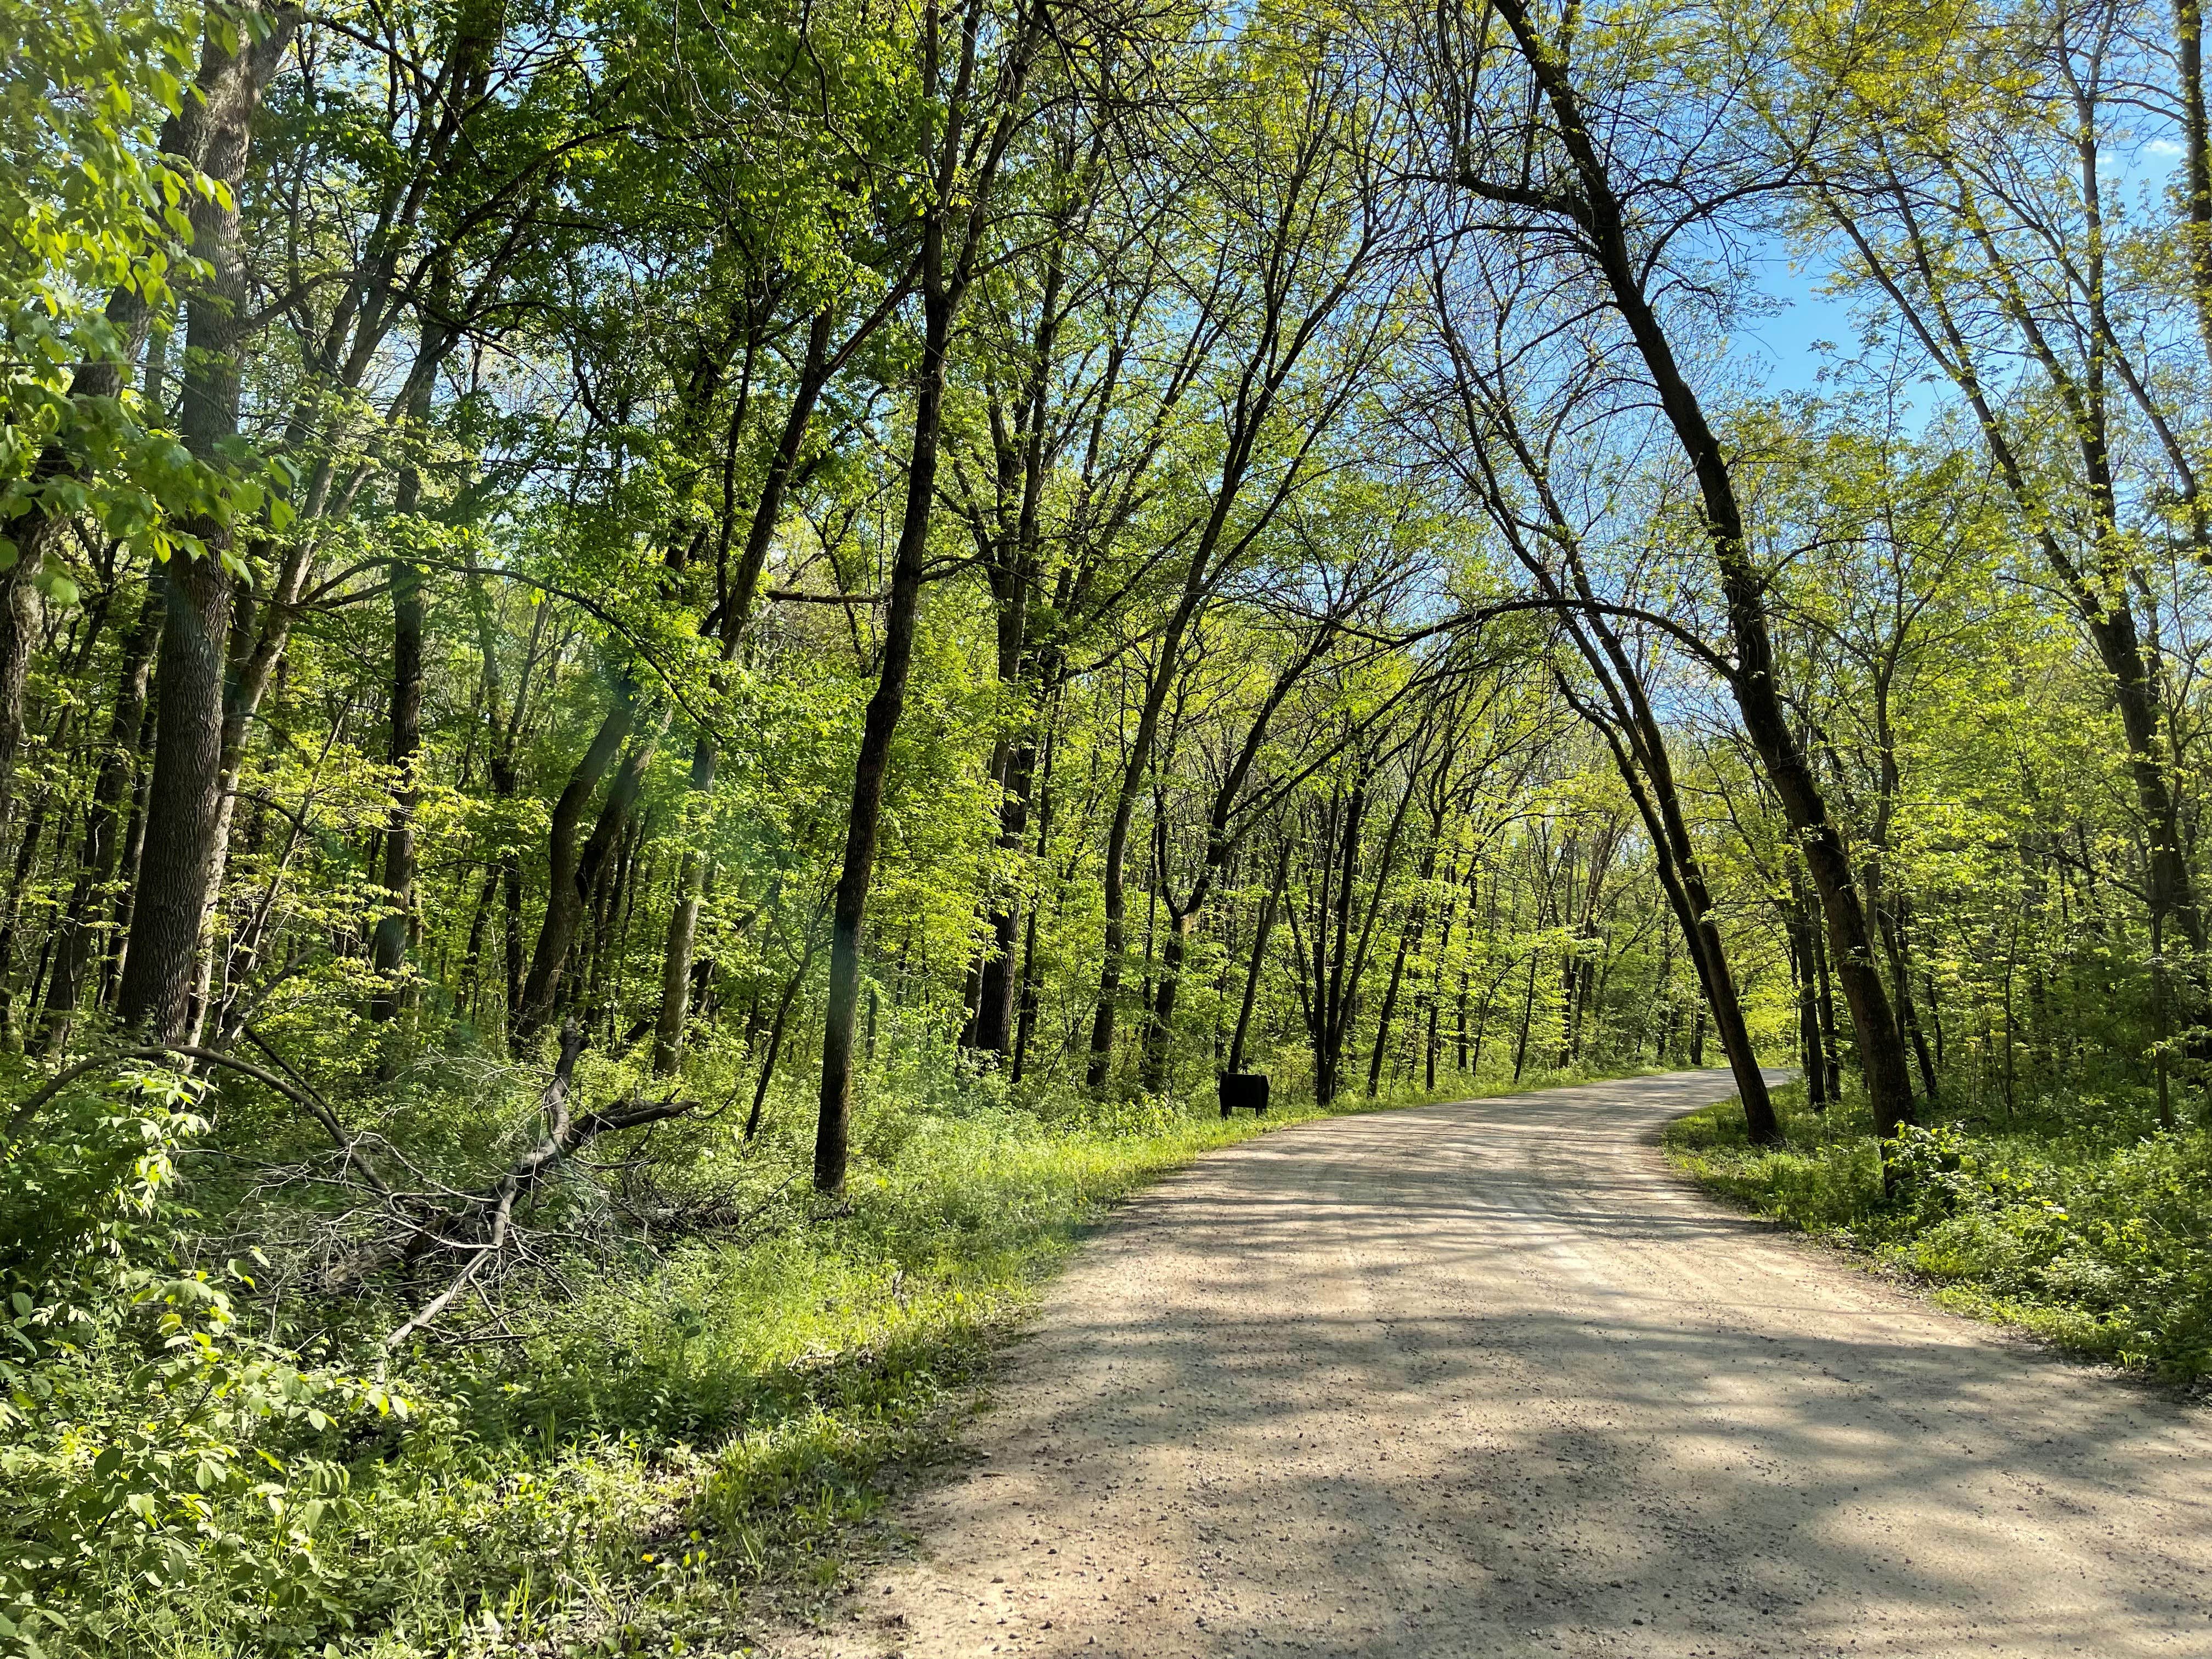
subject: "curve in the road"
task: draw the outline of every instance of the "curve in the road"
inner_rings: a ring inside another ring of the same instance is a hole
[[[972,1468],[920,1503],[921,1559],[866,1588],[823,1646],[851,1656],[2212,1656],[2212,1421],[2202,1410],[2057,1361],[1995,1329],[1956,1317],[1698,1197],[1667,1172],[1651,1138],[1666,1118],[1729,1092],[1723,1075],[1707,1072],[1324,1121],[1283,1131],[1201,1160],[1133,1202],[1064,1275],[1000,1380]]]

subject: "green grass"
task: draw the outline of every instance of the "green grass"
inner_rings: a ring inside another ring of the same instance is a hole
[[[1151,1103],[1066,1103],[1042,1114],[976,1097],[876,1104],[861,1113],[847,1195],[832,1206],[808,1188],[805,1112],[786,1111],[751,1146],[710,1134],[697,1142],[690,1180],[728,1219],[720,1230],[567,1267],[508,1314],[507,1340],[418,1350],[385,1380],[418,1403],[413,1418],[327,1431],[316,1450],[347,1466],[349,1486],[314,1534],[319,1568],[311,1592],[291,1579],[281,1603],[211,1573],[154,1589],[95,1566],[70,1595],[72,1632],[46,1644],[49,1655],[210,1656],[273,1651],[397,1658],[444,1654],[747,1653],[763,1630],[811,1616],[895,1541],[884,1502],[903,1480],[956,1455],[960,1426],[981,1407],[994,1349],[1029,1313],[1042,1285],[1117,1200],[1198,1154],[1327,1114],[1296,1102],[1232,1121]],[[1466,1099],[1586,1079],[1534,1074],[1435,1097]],[[1339,1113],[1421,1102],[1346,1100]]]
[[[1947,1306],[2027,1329],[2072,1352],[2178,1381],[2212,1375],[2212,1134],[2197,1127],[2160,1132],[2146,1103],[2132,1096],[2053,1095],[2010,1123],[1967,1121],[1906,1132],[1893,1158],[1893,1181],[1885,1191],[1875,1139],[1862,1103],[1815,1115],[1795,1087],[1779,1094],[1787,1144],[1766,1150],[1748,1146],[1738,1103],[1732,1101],[1687,1115],[1664,1131],[1667,1156],[1705,1187],[1755,1212],[1857,1252],[1931,1286]]]

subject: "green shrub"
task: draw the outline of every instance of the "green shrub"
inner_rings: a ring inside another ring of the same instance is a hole
[[[2022,1325],[2075,1350],[2179,1379],[2212,1374],[2212,1134],[2200,1128],[2161,1133],[2137,1102],[2054,1098],[2008,1126],[1954,1122],[1907,1128],[1887,1147],[1888,1184],[1862,1107],[1813,1115],[1793,1091],[1784,1093],[1784,1146],[1751,1148],[1732,1106],[1712,1107],[1678,1121],[1665,1134],[1669,1156],[1704,1183],[1766,1216],[1870,1252],[1883,1262],[1942,1286],[1954,1304]]]
[[[169,1073],[149,1070],[58,1097],[0,1163],[0,1289],[8,1306],[0,1379],[0,1653],[36,1655],[59,1638],[94,1649],[136,1607],[183,1599],[222,1601],[239,1631],[278,1644],[307,1634],[338,1606],[336,1573],[320,1546],[349,1510],[349,1471],[321,1449],[343,1417],[405,1409],[388,1391],[291,1356],[240,1332],[233,1293],[253,1288],[242,1264],[227,1263],[219,1274],[181,1264],[173,1244],[192,1214],[175,1201],[179,1153],[209,1127],[195,1110],[202,1085]]]

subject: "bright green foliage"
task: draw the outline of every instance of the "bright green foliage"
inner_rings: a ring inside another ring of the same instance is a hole
[[[35,520],[86,517],[145,558],[163,559],[198,541],[173,527],[179,518],[284,512],[261,479],[225,477],[193,460],[129,385],[149,328],[167,332],[190,260],[191,201],[222,187],[160,152],[159,136],[188,96],[193,40],[159,7],[9,0],[0,19],[0,336],[7,343],[0,376],[0,570],[13,565],[20,550],[9,533]],[[58,600],[75,604],[80,586],[58,568],[41,566],[33,578]],[[119,384],[86,391],[87,367],[112,368]]]
[[[1841,848],[1828,901],[1860,908],[1925,1121],[1878,1164],[1842,1105],[1754,1157],[1708,1114],[1677,1138],[1731,1188],[2130,1364],[2203,1368],[2202,1114],[2212,1065],[2212,908],[2203,893],[2212,616],[2212,203],[2107,166],[2177,107],[2163,6],[1536,7],[1625,205],[1624,237],[1745,516],[1747,580],[1723,595],[1706,503],[1567,189],[1571,134],[1484,9],[921,0],[418,0],[303,10],[0,2],[0,1048],[9,1111],[69,1066],[89,1067],[0,1143],[6,1643],[74,1653],[484,1652],[748,1640],[777,1597],[834,1583],[901,1467],[939,1455],[1028,1290],[1116,1194],[1219,1139],[1216,1073],[1258,1069],[1291,1113],[1723,1059],[1686,939],[1709,921],[1758,1058],[1856,1082],[1862,1056],[1807,854],[1808,788]],[[213,902],[156,943],[202,1057],[188,1076],[146,1063],[116,1023],[150,867],[210,872]],[[1855,337],[1771,398],[1741,372],[1778,236],[1835,279]],[[835,895],[866,885],[843,1191],[811,1190]],[[897,618],[915,628],[869,859],[848,820]],[[1735,661],[1758,620],[1802,777],[1748,740]],[[222,526],[235,590],[190,615],[191,555],[188,515]],[[222,88],[253,104],[244,160],[198,149]],[[173,436],[228,392],[238,434],[204,467]],[[231,50],[298,23],[248,96]],[[920,380],[941,352],[943,408],[930,451]],[[146,805],[189,772],[192,811]]]
[[[1951,1304],[2027,1328],[2070,1349],[2185,1379],[2212,1373],[2212,1135],[2201,1129],[2160,1133],[2148,1100],[2137,1090],[2116,1099],[2052,1095],[2009,1127],[1987,1121],[1908,1128],[1890,1150],[1887,1190],[1862,1109],[1841,1108],[1822,1115],[1806,1111],[1797,1091],[1786,1097],[1789,1146],[1771,1151],[1749,1148],[1726,1105],[1706,1109],[1671,1126],[1665,1137],[1671,1157],[1707,1185],[1779,1220],[1832,1238],[1936,1286]]]
[[[158,1071],[63,1096],[38,1142],[0,1165],[0,1290],[8,1304],[0,1400],[0,1638],[25,1652],[99,1650],[122,1606],[176,1600],[215,1601],[257,1640],[282,1643],[319,1626],[337,1607],[337,1571],[319,1548],[329,1527],[348,1512],[349,1471],[335,1452],[340,1422],[408,1408],[384,1389],[314,1367],[239,1328],[235,1298],[254,1286],[239,1262],[215,1273],[177,1260],[176,1238],[198,1217],[177,1200],[178,1156],[210,1127],[196,1110],[201,1087]]]

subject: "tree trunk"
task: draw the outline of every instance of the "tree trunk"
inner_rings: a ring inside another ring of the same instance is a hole
[[[1856,1032],[1877,1133],[1886,1140],[1913,1118],[1914,1101],[1902,1035],[1875,957],[1871,933],[1842,839],[1791,725],[1778,680],[1761,574],[1749,556],[1744,520],[1725,451],[1711,429],[1645,289],[1645,270],[1629,244],[1626,215],[1561,58],[1535,30],[1524,0],[1496,0],[1496,7],[1553,112],[1578,188],[1585,240],[1650,375],[1657,399],[1694,476],[1736,652],[1729,682],[1749,738],[1802,851],[1822,907],[1835,963]]]
[[[626,683],[617,689],[615,701],[556,801],[548,835],[549,869],[546,908],[519,1003],[510,1010],[508,1038],[510,1051],[519,1056],[550,1020],[562,969],[594,872],[583,872],[576,837],[587,802],[628,738],[635,718],[634,691]]]
[[[23,698],[27,673],[43,618],[43,600],[33,582],[33,558],[21,554],[0,577],[0,834],[4,834],[13,806],[14,777],[20,755],[24,725]]]
[[[751,518],[747,538],[725,605],[720,656],[725,664],[732,660],[740,647],[786,499],[822,391],[830,377],[832,314],[825,308],[811,320],[805,362]],[[690,1008],[692,961],[696,947],[697,925],[708,861],[695,835],[687,838],[678,872],[676,899],[665,941],[660,1002],[656,1019],[653,1068],[657,1074],[673,1075],[680,1063]],[[689,781],[696,811],[702,816],[718,767],[718,747],[712,733],[702,731],[696,737]]]
[[[702,732],[696,738],[688,783],[702,820],[695,824],[696,834],[687,837],[679,861],[675,899],[664,942],[660,999],[655,1023],[653,1073],[664,1076],[674,1074],[679,1067],[690,1010],[690,985],[708,860],[696,838],[705,831],[704,808],[718,764],[718,749],[712,736]]]
[[[1248,1040],[1273,923],[1286,884],[1291,847],[1287,833],[1282,838],[1274,874],[1259,911],[1237,1021],[1228,1054],[1226,1070],[1233,1073],[1244,1070]]]
[[[973,1047],[981,1052],[1006,1056],[1012,1048],[1019,980],[1016,947],[1021,932],[1022,906],[1009,899],[994,902],[989,917],[992,933],[981,969]],[[1035,739],[1027,734],[1011,749],[1000,811],[1000,848],[1007,854],[1018,853],[1027,844],[1029,813],[1036,760]]]
[[[160,694],[155,760],[146,807],[144,836],[132,902],[128,952],[118,994],[117,1017],[129,1030],[157,1040],[174,1039],[186,1030],[209,906],[214,842],[219,822],[224,649],[231,610],[231,579],[215,551],[204,557],[177,561],[164,587],[168,604],[159,655]]]
[[[44,841],[44,829],[53,792],[49,788],[42,792],[27,816],[5,906],[4,919],[0,919],[0,1031],[13,1041],[17,1003],[12,981],[15,944],[25,902]],[[65,708],[57,734],[65,737],[69,710]]]
[[[1516,1084],[1523,1075],[1533,1018],[1533,1004],[1540,952],[1532,952],[1516,1047],[1513,1079]]]
[[[1925,1097],[1933,1101],[1938,1093],[1937,1076],[1926,1038],[1917,1018],[1910,981],[1911,963],[1907,940],[1893,896],[1891,902],[1876,907],[1876,916],[1896,991],[1896,1001],[1903,1026],[1916,1058]]]
[[[406,957],[419,932],[416,906],[416,812],[419,807],[422,705],[425,683],[423,571],[408,561],[394,560],[389,567],[393,627],[387,758],[393,775],[382,876],[395,912],[380,920],[372,942],[372,968],[383,981],[370,1000],[370,1018],[380,1024],[396,1018],[405,1001],[400,979]],[[439,325],[427,324],[411,379],[400,441],[412,443],[428,416],[434,379],[453,343],[453,335]],[[411,454],[401,469],[394,492],[393,514],[399,519],[413,518],[421,505],[422,469]]]
[[[1455,1069],[1461,1076],[1471,1077],[1469,1047],[1468,995],[1469,978],[1468,970],[1463,968],[1458,977],[1455,998]]]
[[[1162,1093],[1170,1082],[1173,1027],[1178,1002],[1180,985],[1197,918],[1195,910],[1179,910],[1170,908],[1169,926],[1163,941],[1158,977],[1146,1027],[1142,1072],[1143,1085],[1148,1092]]]
[[[1048,459],[1047,433],[1065,268],[1065,241],[1071,222],[1063,219],[1050,255],[1039,302],[1038,325],[1032,343],[1029,382],[1022,401],[1018,456],[1012,457],[1021,486],[1011,540],[1001,535],[993,575],[999,681],[1004,696],[1018,696],[1028,651],[1030,601],[1039,567],[1042,501]],[[1015,948],[1019,926],[1019,905],[1012,897],[1000,896],[990,908],[991,938],[981,963],[971,1047],[981,1052],[1006,1056],[1012,1047],[1018,987]],[[1030,710],[1019,732],[1005,747],[1005,765],[994,769],[1002,787],[999,846],[1010,859],[1024,847],[1037,750],[1035,708]],[[1057,651],[1042,653],[1055,672]]]
[[[1366,1095],[1370,1100],[1378,1097],[1382,1064],[1395,1018],[1406,964],[1414,936],[1419,933],[1419,920],[1418,911],[1408,928],[1401,931],[1380,1012],[1366,1080]]]
[[[1819,922],[1801,877],[1793,868],[1791,896],[1787,924],[1796,986],[1800,1045],[1809,1109],[1824,1112],[1831,1100],[1830,1081],[1820,1016],[1820,975],[1816,933]]]
[[[1350,943],[1350,920],[1366,793],[1364,781],[1354,784],[1345,804],[1333,850],[1336,860],[1329,873],[1334,880],[1334,903],[1322,915],[1317,927],[1325,953],[1317,987],[1322,1018],[1316,1039],[1316,1099],[1324,1106],[1333,1103],[1339,1090],[1342,1049],[1350,1020],[1345,976]]]
[[[977,269],[985,205],[1025,92],[1032,56],[1041,39],[1039,14],[1024,11],[992,83],[994,124],[990,135],[975,134],[981,161],[963,177],[963,196],[953,194],[959,159],[970,143],[967,129],[981,24],[978,9],[963,12],[953,97],[942,107],[942,131],[930,149],[937,167],[933,196],[921,216],[918,275],[923,325],[904,507],[886,608],[878,684],[867,706],[855,768],[844,857],[834,899],[813,1176],[817,1191],[841,1194],[847,1173],[863,925],[879,834],[884,784],[891,741],[903,709],[918,620],[925,559],[934,503],[952,321]],[[934,91],[942,70],[938,10],[925,11],[922,46],[923,81]],[[948,264],[947,230],[957,225],[960,243]]]
[[[1607,730],[1620,774],[1652,839],[1658,876],[1680,931],[1703,995],[1698,1006],[1696,1063],[1701,1065],[1705,1014],[1711,1010],[1746,1114],[1747,1134],[1755,1145],[1779,1145],[1783,1133],[1748,1034],[1747,1022],[1687,826],[1664,744],[1638,680],[1632,696],[1643,740],[1632,752]]]
[[[1412,906],[1407,926],[1401,929],[1381,1010],[1366,1081],[1367,1096],[1371,1099],[1378,1095],[1383,1057],[1397,1008],[1406,965],[1412,952],[1419,950],[1424,929],[1430,882],[1433,880],[1435,860],[1443,817],[1441,807],[1431,823],[1419,872],[1420,889]]]
[[[160,697],[155,763],[148,799],[146,838],[135,885],[129,951],[118,997],[118,1016],[127,1029],[154,1039],[174,1039],[186,1030],[219,860],[222,813],[222,763],[225,723],[224,677],[233,605],[233,575],[225,560],[234,543],[230,526],[204,515],[183,526],[206,550],[199,556],[174,556],[166,591],[170,603],[159,653]],[[204,101],[207,140],[203,170],[226,186],[221,198],[196,196],[191,204],[194,252],[208,269],[188,298],[185,363],[179,409],[180,434],[190,453],[210,465],[220,462],[238,427],[242,315],[249,303],[239,210],[254,116],[265,86],[298,24],[296,11],[270,13],[260,39],[211,28],[204,44],[197,86]]]
[[[781,995],[768,1035],[754,1096],[743,1133],[744,1141],[750,1142],[757,1136],[776,1065],[782,1046],[789,1013],[811,959],[811,951],[806,960],[787,982]]]
[[[1126,757],[1107,837],[1102,875],[1103,933],[1098,999],[1093,1018],[1085,1079],[1085,1087],[1094,1093],[1104,1086],[1110,1071],[1127,941],[1127,856],[1135,810],[1146,772],[1151,765],[1161,714],[1179,665],[1182,640],[1200,596],[1206,557],[1203,552],[1193,559],[1184,593],[1163,634],[1130,750]]]
[[[1753,1046],[1723,939],[1711,917],[1713,903],[1676,784],[1667,736],[1653,708],[1641,665],[1625,643],[1592,586],[1574,526],[1553,493],[1547,470],[1519,429],[1510,404],[1500,399],[1492,418],[1543,507],[1572,592],[1522,533],[1520,521],[1480,445],[1472,452],[1495,520],[1544,593],[1562,605],[1561,620],[1603,695],[1604,708],[1586,702],[1562,676],[1557,683],[1567,702],[1602,735],[1652,844],[1659,879],[1717,1024],[1755,1144],[1773,1144],[1780,1139],[1778,1123]],[[1469,422],[1476,418],[1477,406],[1471,389],[1467,393]],[[1662,1056],[1673,1036],[1670,1030],[1660,1039]]]
[[[152,768],[149,760],[157,738],[159,682],[155,683],[137,736],[134,751],[138,758],[118,872],[120,890],[114,901],[111,935],[116,945],[106,957],[97,994],[100,1007],[112,1009],[118,998],[121,976],[127,964],[129,937],[133,917],[137,878],[143,858],[147,810],[151,787]],[[165,618],[168,609],[167,593],[161,595]]]
[[[1447,889],[1435,963],[1425,994],[1426,1025],[1424,1066],[1424,1092],[1433,1095],[1436,1091],[1437,1064],[1440,1049],[1440,1021],[1446,963],[1449,955],[1457,913],[1460,880],[1451,869],[1457,858],[1455,854],[1447,864]]]
[[[483,949],[499,880],[499,866],[495,861],[487,866],[472,911],[460,976],[462,1012],[467,1019],[480,1023],[483,980]]]
[[[2185,179],[2185,214],[2187,226],[2190,276],[2200,333],[2208,353],[2212,353],[2212,123],[2208,123],[2203,80],[2203,14],[2201,0],[2174,0],[2178,79],[2183,114]]]
[[[1024,949],[1019,981],[1018,1012],[1010,1080],[1019,1083],[1024,1074],[1040,1011],[1041,990],[1038,959],[1039,906],[1034,900],[1026,908],[1024,927]],[[1046,869],[1050,846],[1054,803],[1052,776],[1056,750],[1054,725],[1048,721],[1044,737],[1041,776],[1036,787],[1037,805],[1035,856],[1037,869]]]
[[[396,1018],[404,1002],[398,981],[413,930],[416,866],[416,814],[420,798],[418,775],[424,684],[422,577],[420,568],[401,560],[391,565],[393,635],[388,761],[394,776],[384,850],[383,881],[394,912],[379,920],[373,939],[371,966],[383,981],[370,1000],[370,1017],[380,1024]],[[403,479],[403,496],[413,494]]]
[[[867,706],[855,767],[842,870],[834,900],[813,1177],[817,1191],[842,1193],[847,1171],[863,925],[878,846],[889,751],[904,705],[919,617],[922,575],[934,502],[951,326],[957,300],[942,278],[944,225],[933,213],[926,228],[925,330],[903,518],[896,551],[884,629],[879,682]]]
[[[504,707],[503,672],[499,656],[497,633],[480,573],[471,558],[466,566],[467,587],[476,625],[482,665],[483,716],[487,727],[487,769],[495,799],[510,807],[517,795],[519,781],[514,755],[523,726],[532,665],[541,641],[548,606],[536,607],[523,672],[518,682],[512,709]],[[510,843],[501,848],[496,862],[502,901],[503,988],[501,1032],[509,1034],[522,1005],[525,980],[523,940],[523,884],[520,854]]]
[[[43,1048],[50,1059],[64,1053],[100,934],[93,919],[118,869],[123,814],[140,769],[139,735],[144,721],[152,662],[167,604],[164,581],[157,572],[150,580],[137,617],[125,640],[106,738],[88,810],[79,874],[59,924],[42,1033]]]
[[[1818,986],[1819,1018],[1831,1101],[1841,1100],[1841,1054],[1825,933],[1816,925],[1810,939]]]

